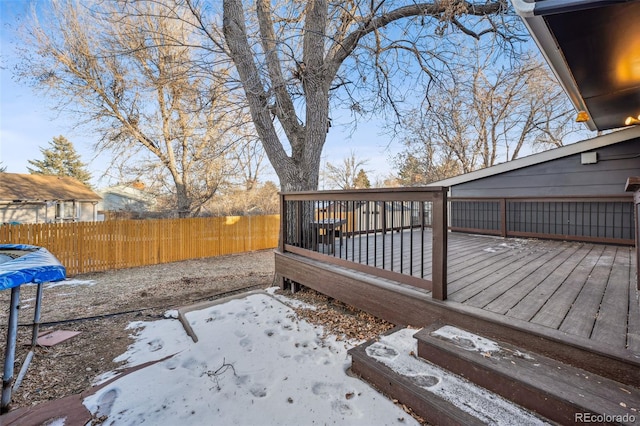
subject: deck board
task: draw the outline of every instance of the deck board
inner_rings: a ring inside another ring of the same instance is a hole
[[[483,307],[474,303],[473,298],[479,295],[498,282],[508,279],[516,274],[518,274],[532,262],[545,255],[542,251],[538,251],[528,254],[521,252],[509,259],[509,263],[503,266],[498,269],[494,269],[491,273],[479,280],[473,280],[473,275],[470,275],[471,280],[471,284],[459,290],[453,290],[450,294],[450,299],[456,301],[466,303],[474,306]]]
[[[547,281],[552,279],[551,277],[564,265],[566,261],[576,253],[581,245],[579,244],[572,244],[567,246],[553,257],[553,259],[532,273],[525,279],[520,280],[516,285],[509,289],[509,291],[504,291],[488,304],[484,306],[484,309],[497,313],[504,314],[508,314],[512,317],[516,305],[530,295],[535,290],[540,287]],[[532,315],[527,320],[534,316]]]
[[[545,274],[545,270],[563,250],[567,248],[566,243],[554,249],[550,249],[546,252],[541,251],[541,255],[534,259],[527,257],[525,263],[518,265],[514,271],[503,278],[495,282],[468,300],[468,304],[483,308],[501,295],[507,293],[511,293],[511,290],[520,283],[526,280],[537,281],[537,274]]]
[[[570,334],[575,335],[589,337],[593,329],[598,313],[598,312],[611,271],[613,260],[615,256],[616,248],[608,245],[603,252],[566,316],[559,329]]]
[[[528,294],[515,304],[516,305],[507,312],[507,315],[519,319],[526,321],[530,321],[548,301],[570,274],[591,250],[592,246],[582,244],[574,254],[563,262],[558,269],[554,271],[543,281],[539,284]]]
[[[522,253],[515,253],[506,251],[495,256],[483,260],[475,264],[467,264],[458,270],[448,271],[449,287],[449,297],[452,298],[454,293],[476,283],[481,280],[488,282],[493,279],[497,278],[496,271],[502,271],[509,266],[522,260],[526,255]],[[463,298],[459,297],[455,300]]]
[[[515,318],[580,337],[640,352],[640,308],[637,289],[635,256],[632,248],[579,242],[513,239],[449,232],[447,266],[448,300],[479,308],[493,313]],[[378,267],[403,273],[431,280],[431,231],[418,229],[357,236],[336,243],[336,252],[331,255]],[[412,243],[413,251],[407,248]]]
[[[604,251],[604,246],[591,246],[590,251],[569,274],[559,287],[532,319],[531,322],[556,329],[560,326],[565,317],[591,273],[602,252]]]
[[[629,293],[629,287],[630,283],[629,276],[629,251],[622,249],[618,249],[616,253],[604,294],[603,298],[601,302],[592,334],[592,339],[616,346],[625,346],[628,332],[618,325],[627,321],[628,309],[622,309],[618,304],[620,300],[624,300]]]

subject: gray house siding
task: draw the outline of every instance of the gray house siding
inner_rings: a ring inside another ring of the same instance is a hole
[[[627,177],[640,175],[640,138],[594,149],[598,161],[593,164],[582,164],[582,153],[556,159],[453,185],[450,189],[451,198],[450,223],[452,229],[508,236],[520,236],[543,237],[633,244],[635,228],[632,198],[624,189]]]
[[[451,197],[508,197],[593,196],[628,196],[624,189],[627,178],[640,174],[640,139],[634,139],[629,141],[596,149],[598,160],[597,164],[581,164],[581,153],[565,157],[469,182],[459,184],[451,187]]]

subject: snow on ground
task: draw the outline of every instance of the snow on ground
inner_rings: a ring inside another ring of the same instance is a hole
[[[198,338],[197,344],[187,335],[175,311],[167,311],[164,320],[130,323],[129,328],[135,331],[135,342],[117,360],[131,367],[150,361],[161,361],[118,378],[85,400],[84,405],[98,417],[107,416],[104,424],[201,425],[416,425],[416,421],[388,399],[360,380],[346,374],[351,362],[346,350],[361,342],[336,341],[335,336],[323,337],[323,329],[298,318],[290,306],[313,307],[283,296],[255,293],[186,313],[186,318]],[[368,355],[411,379],[426,391],[449,401],[485,423],[500,425],[540,425],[541,420],[504,399],[416,357],[418,343],[413,337],[415,329],[402,329],[379,339],[365,350]],[[434,333],[440,337],[454,341],[469,350],[492,352],[501,350],[498,343],[446,325]],[[117,377],[117,373],[108,373],[98,380],[104,382]]]
[[[197,344],[187,335],[179,321],[172,319],[133,323],[129,326],[136,331],[136,340],[119,359],[132,366],[173,355],[169,358],[117,379],[84,401],[85,407],[98,416],[109,416],[104,424],[203,425],[211,424],[230,425],[416,425],[416,421],[388,399],[360,380],[345,374],[351,363],[346,351],[357,342],[345,343],[331,337],[322,339],[322,329],[296,317],[294,311],[271,295],[255,294],[185,314],[198,339]]]
[[[68,279],[64,280],[55,282],[49,282],[45,284],[45,288],[49,289],[52,288],[64,285],[67,286],[79,286],[81,285],[92,286],[98,283],[94,280],[90,280]]]

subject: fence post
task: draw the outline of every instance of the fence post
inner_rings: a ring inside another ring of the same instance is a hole
[[[499,203],[500,203],[501,228],[501,236],[506,239],[508,230],[507,225],[507,203],[505,198],[501,198]]]
[[[439,300],[446,300],[447,296],[447,242],[448,238],[447,201],[447,194],[448,188],[441,188],[440,192],[433,193],[432,204],[432,298]]]

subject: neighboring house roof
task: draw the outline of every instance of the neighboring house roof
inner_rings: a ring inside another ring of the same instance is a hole
[[[640,1],[618,0],[512,0],[516,12],[521,17],[539,48],[577,110],[587,112],[589,116],[587,124],[591,130],[603,130],[624,127],[626,117],[640,118],[640,48]]]
[[[634,127],[610,133],[605,135],[538,153],[475,171],[450,178],[430,183],[426,186],[443,186],[448,187],[495,175],[561,158],[589,151],[630,140],[636,138],[640,138],[640,126],[634,126]]]
[[[154,195],[139,189],[125,185],[117,185],[112,187],[106,188],[98,192],[104,197],[109,194],[115,195],[122,198],[126,198],[135,201],[148,204],[154,204],[156,199]]]
[[[66,177],[31,174],[0,173],[0,200],[15,202],[71,200],[84,201],[98,201],[102,198],[84,184],[72,177]]]

